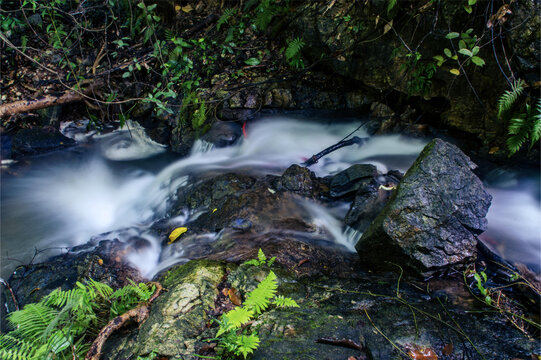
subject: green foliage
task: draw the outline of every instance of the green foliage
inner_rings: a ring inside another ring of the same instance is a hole
[[[305,44],[302,38],[298,37],[287,41],[287,47],[285,53],[286,59],[289,65],[298,69],[300,68],[304,68],[304,64],[301,55],[301,51]]]
[[[221,319],[217,320],[219,327],[216,337],[219,342],[220,346],[228,352],[237,356],[243,356],[246,360],[246,357],[258,348],[260,340],[256,331],[250,328],[249,323],[255,319],[272,305],[279,307],[298,307],[298,305],[293,299],[275,295],[278,287],[276,274],[271,271],[263,281],[259,283],[257,287],[246,295],[246,300],[242,305],[222,315]],[[261,265],[269,262],[263,252],[259,250],[258,257],[256,265]]]
[[[258,249],[258,258],[256,259],[252,259],[245,262],[243,263],[247,265],[261,266],[263,265],[272,266],[276,259],[276,257],[272,257],[271,259],[267,259],[267,258],[262,249]]]
[[[521,113],[517,114],[509,120],[508,132],[509,136],[507,142],[508,149],[511,155],[519,151],[522,146],[530,139],[530,150],[541,137],[541,99],[537,99],[537,103],[535,107],[527,104],[525,106],[526,111]]]
[[[498,101],[498,117],[501,118],[504,113],[510,110],[513,105],[523,92],[524,90],[524,83],[522,79],[518,79],[511,84],[511,89],[504,92]]]
[[[429,92],[432,84],[432,79],[437,70],[436,63],[437,65],[437,59],[426,61],[422,59],[422,54],[418,52],[408,52],[404,55],[400,55],[400,48],[396,48],[393,52],[392,57],[404,58],[403,62],[400,67],[400,70],[405,72],[406,80],[406,86],[409,96],[413,96],[417,95],[424,96]]]
[[[389,15],[396,6],[398,1],[396,0],[388,0],[387,11],[387,15]]]
[[[527,99],[521,110],[513,112],[509,117],[507,145],[510,155],[512,155],[519,151],[522,146],[530,139],[530,150],[541,137],[541,99],[537,99],[537,103],[533,106],[529,104]],[[515,81],[511,85],[511,89],[504,92],[498,100],[498,118],[502,118],[512,110],[518,104],[518,100],[524,92],[525,84],[523,80],[520,79]]]
[[[262,0],[256,8],[255,11],[255,16],[254,25],[260,30],[266,30],[268,26],[272,20],[274,16],[278,15],[280,13],[281,7],[275,0]]]
[[[219,19],[216,26],[218,31],[219,29],[220,31],[221,26],[228,23],[231,17],[237,13],[237,9],[235,8],[229,8],[225,9],[222,15]]]
[[[457,39],[456,47],[458,47],[458,49],[455,53],[448,48],[444,48],[443,55],[434,56],[434,58],[437,62],[437,66],[441,67],[444,62],[448,59],[458,61],[461,67],[471,62],[478,67],[483,67],[485,63],[484,59],[479,56],[480,47],[479,43],[481,39],[476,36],[478,35],[472,35],[473,31],[473,27],[461,33],[455,32],[450,32],[444,37],[451,41]],[[457,76],[461,73],[459,69],[455,68],[450,68],[449,72]],[[458,56],[462,54],[462,58]]]
[[[102,312],[111,310],[111,318],[117,315],[121,309],[128,310],[141,302],[149,299],[154,290],[145,284],[138,284],[133,283],[115,292],[107,285],[90,279],[86,285],[77,281],[75,288],[70,290],[57,289],[46,296],[37,303],[27,304],[22,310],[16,311],[8,315],[8,320],[15,330],[7,334],[0,334],[0,358],[7,360],[16,359],[62,359],[83,358],[88,349],[88,335],[104,325],[104,321],[110,318]]]

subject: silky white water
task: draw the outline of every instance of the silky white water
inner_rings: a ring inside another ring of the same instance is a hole
[[[28,167],[21,166],[20,175],[2,177],[1,234],[2,277],[7,277],[17,262],[27,263],[37,249],[68,247],[85,243],[92,237],[107,232],[116,231],[114,236],[121,240],[133,230],[151,244],[128,259],[149,277],[157,270],[182,259],[182,251],[164,256],[161,252],[160,240],[147,231],[149,225],[166,214],[171,199],[179,187],[188,184],[190,174],[199,174],[209,170],[226,172],[234,169],[262,174],[280,174],[292,164],[301,163],[313,155],[338,142],[357,128],[361,121],[335,122],[329,125],[286,118],[272,118],[248,125],[246,138],[227,148],[214,148],[197,141],[190,156],[180,159],[164,152],[164,148],[145,137],[137,126],[131,124],[130,129],[95,138],[95,143],[82,150],[76,149],[31,159]],[[338,172],[355,163],[372,163],[383,173],[393,169],[405,172],[427,142],[395,135],[373,137],[361,147],[354,145],[332,152],[310,168],[320,177]],[[302,205],[308,210],[314,224],[332,236],[335,242],[353,250],[353,244],[359,235],[343,226],[341,220],[346,210],[327,209],[319,204],[306,202]],[[172,220],[178,226],[185,224],[195,214],[187,214],[181,219]],[[501,206],[496,192],[493,212],[496,217]],[[368,136],[362,128],[352,135],[362,137]],[[218,234],[207,234],[209,241],[215,238]],[[539,212],[539,200],[532,205]],[[530,208],[523,210],[531,213]]]

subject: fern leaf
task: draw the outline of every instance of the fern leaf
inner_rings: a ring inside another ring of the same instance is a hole
[[[531,143],[530,147],[534,147],[533,146],[541,137],[541,99],[538,99],[537,103],[535,107],[535,112],[536,112],[532,117],[531,142]]]
[[[510,153],[512,155],[519,151],[528,138],[529,130],[528,124],[524,118],[518,117],[510,120],[509,131],[510,136],[507,140],[507,146]]]
[[[260,263],[264,263],[266,262],[267,258],[261,248],[260,248],[258,252],[258,259]]]
[[[227,8],[229,9],[225,9],[223,14],[222,15],[219,19],[217,23],[217,30],[220,30],[220,27],[225,24],[227,24],[232,16],[236,14],[237,10],[236,8]]]
[[[236,338],[236,345],[238,346],[236,351],[236,355],[243,355],[244,359],[246,359],[247,355],[253,353],[255,349],[257,349],[259,345],[260,340],[257,334],[251,334],[249,335],[242,335]]]
[[[275,295],[278,287],[276,275],[271,271],[263,281],[252,291],[248,294],[246,300],[243,305],[248,308],[252,309],[258,314],[265,310],[269,305],[271,300]]]
[[[238,328],[245,323],[251,320],[254,314],[252,310],[245,307],[238,307],[225,314],[228,322],[232,328]]]
[[[8,320],[13,326],[17,328],[16,333],[18,335],[22,335],[22,337],[31,341],[37,340],[43,333],[50,323],[57,316],[58,311],[52,308],[39,303],[35,303],[31,304],[27,304],[22,310],[16,311],[10,314]]]
[[[524,90],[525,82],[520,79],[516,81],[511,85],[511,89],[504,92],[498,101],[498,118],[500,118],[504,112],[508,111],[516,101],[521,94]]]
[[[279,295],[274,299],[273,304],[274,304],[278,307],[299,307],[299,306],[296,302],[296,301],[288,297],[287,298],[281,295]]]
[[[526,127],[526,122],[524,118],[519,116],[511,119],[510,120],[508,128],[508,133],[511,135],[515,135],[519,134],[522,130],[525,125]]]
[[[303,40],[298,37],[288,42],[288,45],[285,53],[286,57],[287,60],[291,60],[300,54],[301,49],[302,49],[305,44]]]
[[[166,28],[164,31],[164,36],[167,41],[171,41],[175,36],[175,32],[173,30]]]

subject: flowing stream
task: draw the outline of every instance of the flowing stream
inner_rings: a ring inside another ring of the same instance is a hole
[[[280,174],[293,163],[301,163],[309,157],[338,142],[362,124],[360,118],[326,124],[322,122],[309,122],[288,118],[273,118],[252,123],[247,129],[247,136],[230,147],[214,148],[201,141],[195,143],[190,156],[182,158],[167,152],[164,147],[148,139],[140,128],[132,123],[129,130],[120,130],[104,136],[94,136],[90,142],[78,147],[24,160],[25,164],[15,164],[3,173],[1,187],[1,277],[7,278],[16,265],[28,263],[36,255],[35,261],[67,248],[85,243],[92,238],[100,240],[100,234],[114,232],[114,237],[122,241],[136,235],[147,240],[152,245],[128,258],[149,278],[160,269],[182,260],[182,251],[169,255],[163,254],[159,241],[148,229],[153,222],[167,215],[169,200],[180,186],[188,185],[189,175],[213,171],[249,170],[258,174]],[[512,184],[488,183],[494,199],[489,215],[489,231],[482,236],[489,245],[509,259],[535,266],[539,264],[540,248],[540,224],[539,177],[534,175],[524,179],[515,175]],[[405,172],[427,141],[394,135],[372,137],[362,148],[355,145],[332,152],[310,168],[319,176],[334,174],[356,163],[372,163],[382,172],[395,169]],[[347,211],[347,205],[338,203],[330,209],[311,201],[302,204],[310,215],[313,224],[326,230],[336,243],[353,251],[355,242],[360,234],[344,226],[341,220]],[[186,214],[168,221],[180,226],[198,214]],[[202,241],[214,241],[220,234],[208,234]],[[361,127],[354,135],[362,137],[368,136]]]

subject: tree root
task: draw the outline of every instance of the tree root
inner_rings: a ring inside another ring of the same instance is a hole
[[[151,298],[147,302],[116,317],[109,322],[100,332],[92,344],[89,351],[86,355],[85,360],[99,360],[101,356],[101,351],[103,346],[112,333],[131,321],[134,320],[140,325],[147,319],[150,313],[150,305],[164,290],[161,284],[157,282],[149,283],[157,288]]]

